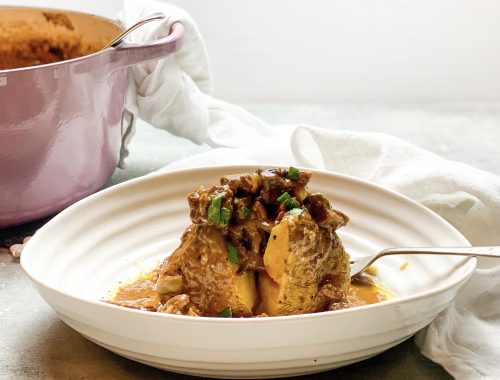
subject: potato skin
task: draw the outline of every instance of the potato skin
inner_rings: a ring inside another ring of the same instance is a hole
[[[233,316],[252,316],[252,310],[257,299],[257,293],[253,271],[247,271],[242,274],[237,274],[238,266],[229,260],[227,244],[223,235],[219,229],[213,226],[201,224],[193,224],[184,232],[180,246],[161,265],[159,277],[166,276],[181,275],[183,279],[183,292],[189,295],[191,302],[206,316],[217,316],[219,312],[227,307],[231,307]]]
[[[264,254],[264,263],[267,273],[259,275],[259,282],[258,286],[260,297],[259,311],[271,316],[300,314],[324,311],[331,300],[332,292],[323,291],[327,288],[335,289],[335,295],[340,298],[347,294],[350,282],[349,265],[349,257],[345,252],[340,240],[333,229],[319,227],[312,219],[308,212],[304,211],[301,215],[283,218],[280,223],[271,230],[269,241]]]

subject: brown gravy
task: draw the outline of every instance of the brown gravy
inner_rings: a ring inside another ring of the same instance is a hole
[[[156,291],[156,281],[158,277],[158,269],[144,273],[127,283],[118,287],[114,292],[106,301],[115,304],[131,308],[152,311],[156,311],[157,306],[161,300],[161,298]],[[349,293],[346,301],[332,304],[330,310],[337,310],[382,302],[395,297],[393,293],[375,282],[374,277],[366,274],[363,274],[352,279]]]

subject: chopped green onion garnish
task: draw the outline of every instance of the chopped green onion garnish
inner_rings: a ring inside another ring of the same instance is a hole
[[[291,199],[291,197],[288,192],[285,191],[284,193],[280,195],[277,199],[278,202],[285,202],[287,200]]]
[[[300,204],[287,193],[289,192],[284,192],[284,193],[280,195],[277,199],[278,202],[281,202],[285,205],[288,210],[300,207]]]
[[[239,260],[236,247],[230,242],[228,242],[227,245],[228,250],[228,254],[230,261],[236,264],[239,264]]]
[[[290,166],[287,175],[287,179],[294,180],[298,180],[299,178],[299,171],[297,168]]]
[[[211,202],[208,208],[208,219],[217,225],[224,226],[228,224],[231,216],[231,210],[230,210],[222,206],[222,201],[224,197],[225,193],[221,193],[216,196],[211,196]]]
[[[295,199],[291,199],[287,201],[285,201],[285,205],[289,210],[299,208],[300,206],[300,204]]]
[[[247,207],[243,207],[242,210],[243,215],[245,218],[249,216],[250,212],[250,209]]]
[[[304,209],[298,208],[293,208],[284,215],[291,216],[297,216],[302,214],[303,210]]]
[[[224,207],[222,207],[220,211],[220,225],[227,225],[229,222],[231,214],[231,211],[228,209]]]
[[[218,314],[219,317],[228,318],[232,318],[232,311],[231,307],[226,307],[225,309],[221,310]]]
[[[208,208],[208,219],[216,224],[220,224],[221,216],[221,209],[222,201],[224,194],[222,193],[210,199],[212,200]]]

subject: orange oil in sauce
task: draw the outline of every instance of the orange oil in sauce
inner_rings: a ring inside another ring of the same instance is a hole
[[[157,294],[155,286],[159,271],[155,269],[151,271],[141,274],[137,277],[129,282],[118,287],[114,292],[107,300],[108,302],[131,308],[153,311],[155,311],[162,298]],[[346,301],[331,304],[331,310],[337,310],[382,302],[396,297],[394,293],[379,284],[374,280],[374,276],[363,274],[352,279],[350,290]]]

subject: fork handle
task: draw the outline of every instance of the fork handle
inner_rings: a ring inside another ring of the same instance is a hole
[[[428,247],[417,248],[419,247],[407,248],[391,248],[381,251],[377,256],[377,258],[388,255],[403,254],[443,254],[447,255],[470,256],[492,257],[496,257],[500,258],[500,246],[484,246],[480,247],[436,247],[432,248]]]

